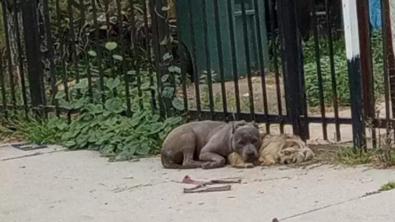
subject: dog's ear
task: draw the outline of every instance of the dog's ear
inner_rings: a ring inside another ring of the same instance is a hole
[[[259,130],[259,125],[254,122],[250,122],[252,123],[247,124],[254,127]]]
[[[239,127],[247,125],[247,122],[243,120],[239,121],[232,122],[232,134],[235,133],[235,132]]]

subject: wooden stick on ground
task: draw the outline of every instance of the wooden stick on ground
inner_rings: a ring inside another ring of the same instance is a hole
[[[215,192],[230,191],[231,189],[231,185],[228,185],[216,187],[211,187],[203,189],[200,189],[206,186],[204,186],[198,185],[198,186],[191,188],[184,188],[184,193],[194,193],[211,192]]]

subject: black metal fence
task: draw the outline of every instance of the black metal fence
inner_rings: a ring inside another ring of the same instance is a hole
[[[44,116],[55,114],[66,115],[70,120],[85,104],[102,105],[113,112],[130,116],[140,109],[150,109],[164,116],[183,115],[192,120],[214,119],[227,121],[235,119],[242,119],[264,123],[267,132],[291,130],[305,139],[315,139],[319,130],[321,139],[337,141],[342,140],[342,133],[362,124],[356,131],[365,137],[368,128],[374,145],[377,135],[376,128],[387,128],[388,133],[393,122],[390,103],[395,104],[395,87],[392,83],[394,66],[388,0],[383,1],[383,30],[370,31],[367,0],[358,3],[358,15],[361,52],[361,68],[359,82],[354,75],[349,75],[341,24],[341,1],[244,0],[38,0],[2,0],[3,19],[0,62],[1,114],[5,118],[15,113],[35,113]],[[351,97],[350,84],[355,84],[352,88],[362,91],[362,101],[356,101],[357,97]],[[357,116],[350,110],[362,110],[362,116]],[[384,116],[377,112],[382,103]]]

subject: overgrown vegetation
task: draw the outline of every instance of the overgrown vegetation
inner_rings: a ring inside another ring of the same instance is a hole
[[[350,106],[350,91],[349,87],[347,62],[344,38],[333,41],[333,60],[336,82],[337,98],[340,106]],[[305,82],[306,91],[308,104],[313,107],[320,105],[320,99],[315,46],[314,38],[304,43],[304,56]],[[372,54],[372,60],[374,80],[374,90],[376,98],[380,98],[384,93],[383,55],[383,47],[381,31],[374,31],[371,36]],[[334,92],[332,87],[331,64],[329,50],[329,44],[326,38],[320,38],[319,41],[321,59],[320,60],[324,98],[324,101],[327,106],[333,106]]]

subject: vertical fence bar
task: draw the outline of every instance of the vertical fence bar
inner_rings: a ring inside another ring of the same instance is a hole
[[[10,40],[8,23],[7,12],[7,6],[6,1],[2,1],[3,13],[3,23],[5,35],[6,43],[6,48],[8,67],[7,66],[9,78],[11,97],[11,102],[14,109],[15,112],[17,108],[16,96],[15,89],[15,83],[13,70],[11,56],[11,51]],[[16,8],[16,5],[12,6]]]
[[[359,0],[357,7],[358,24],[359,32],[360,54],[360,59],[362,82],[362,91],[364,111],[364,120],[372,122],[375,118],[374,84],[372,62],[372,54],[370,38],[371,30],[370,31],[369,10],[369,0]],[[376,145],[376,130],[372,127],[372,141],[374,148]]]
[[[84,28],[86,16],[85,13],[85,5],[84,0],[79,0],[80,10],[80,15],[79,28],[81,31],[81,33],[83,28]]]
[[[28,76],[31,99],[32,106],[35,110],[36,114],[41,117],[45,117],[45,110],[39,109],[46,103],[44,88],[43,74],[42,63],[42,58],[40,46],[40,40],[38,30],[37,6],[36,1],[22,0],[22,15],[24,30],[24,35],[27,64]]]
[[[389,1],[389,5],[390,19],[392,35],[392,46],[393,54],[395,54],[395,2],[393,1]],[[393,91],[395,91],[395,86],[393,85],[391,85]],[[395,104],[393,102],[392,106],[394,111]],[[392,113],[393,119],[395,114],[393,110],[393,115]],[[395,133],[394,133],[393,137],[394,135],[394,139],[395,137]]]
[[[156,68],[156,73],[157,85],[159,93],[158,98],[160,114],[163,118],[165,116],[165,112],[166,112],[162,96],[162,83],[161,78],[164,71],[162,65],[162,48],[160,43],[162,38],[164,37],[162,32],[160,31],[160,27],[165,26],[164,22],[159,20],[164,18],[159,18],[158,11],[162,9],[162,4],[161,0],[151,0],[149,1],[150,5],[150,9],[152,22],[150,23],[152,24],[153,42],[154,59]]]
[[[343,19],[345,30],[346,51],[347,57],[350,92],[351,102],[352,124],[353,137],[354,151],[359,150],[366,149],[365,126],[362,114],[362,95],[360,63],[360,51],[359,40],[357,11],[356,0],[343,0]]]
[[[262,39],[261,24],[261,13],[264,15],[264,7],[261,11],[258,2],[258,0],[254,0],[255,20],[256,27],[258,52],[259,64],[261,80],[261,85],[263,101],[263,106],[264,110],[265,118],[266,133],[270,134],[270,124],[268,116],[269,113],[268,108],[267,92],[266,85],[266,79],[265,64],[264,60]]]
[[[45,25],[44,23],[45,32],[47,43],[47,48],[49,57],[50,71],[51,86],[52,92],[51,98],[53,106],[54,104],[55,106],[55,111],[57,116],[59,116],[59,112],[58,101],[54,98],[56,98],[57,89],[56,88],[56,77],[54,61],[54,52],[52,36],[49,14],[48,0],[42,0],[43,2],[43,7],[44,13],[43,11],[44,21]]]
[[[293,0],[278,0],[278,13],[279,27],[281,43],[283,67],[285,92],[287,108],[287,115],[291,118],[294,134],[299,135],[304,142],[308,137],[308,130],[305,117],[302,122],[301,116],[304,114],[304,94],[301,82],[303,81],[303,60],[301,36],[298,27],[298,19],[297,2]]]
[[[199,120],[200,120],[201,116],[201,106],[200,91],[199,84],[200,86],[199,75],[200,75],[197,71],[197,61],[196,57],[197,53],[196,54],[197,48],[195,38],[194,18],[194,15],[192,5],[192,1],[194,0],[188,0],[189,19],[190,23],[190,29],[191,41],[192,49],[193,67],[193,71],[195,90],[197,111]]]
[[[394,55],[395,53],[395,1],[390,1],[389,3],[390,11],[389,9],[390,13],[390,18],[392,34],[392,43],[394,51]]]
[[[383,0],[382,3],[382,11],[384,22],[383,30],[384,30],[385,35],[383,40],[387,43],[385,45],[384,52],[385,60],[387,60],[387,69],[389,81],[390,89],[389,87],[390,92],[392,117],[394,117],[395,115],[395,64],[394,47],[392,43],[392,31],[391,18],[390,5],[389,0]],[[395,126],[391,126],[392,128]]]
[[[99,27],[97,17],[97,11],[96,0],[93,0],[91,1],[92,5],[92,11],[93,21],[95,29],[95,45],[97,52],[98,67],[99,73],[99,79],[101,95],[102,104],[104,105],[104,104],[106,100],[106,96],[104,92],[105,88],[104,83],[104,76],[102,64],[102,52],[99,40],[100,39],[99,32]]]
[[[331,1],[327,0],[325,1],[326,9],[326,19],[327,27],[326,25],[327,30],[328,46],[329,51],[330,65],[332,89],[332,94],[333,98],[332,98],[334,110],[335,122],[335,127],[336,141],[340,141],[341,139],[340,129],[339,116],[338,103],[337,86],[336,73],[335,69],[334,52],[332,34],[332,23],[330,6],[330,2]]]
[[[22,95],[23,103],[25,114],[25,118],[28,119],[28,114],[29,110],[28,109],[28,105],[26,89],[25,74],[24,69],[23,52],[21,44],[21,40],[19,24],[17,5],[17,1],[15,0],[13,1],[14,7],[14,18],[17,46],[19,62],[19,66],[21,86]]]
[[[322,129],[323,135],[324,140],[328,140],[327,128],[327,124],[325,119],[326,115],[325,110],[324,91],[323,86],[322,72],[321,65],[321,59],[320,48],[318,32],[317,22],[316,9],[315,2],[313,3],[312,22],[314,33],[314,38],[315,52],[317,71],[317,76],[319,92],[319,96],[321,112]]]
[[[203,24],[204,44],[205,51],[206,57],[206,64],[208,83],[207,81],[208,86],[209,96],[209,103],[210,115],[213,120],[214,120],[215,116],[214,109],[214,105],[212,79],[211,58],[209,48],[208,26],[207,19],[207,11],[206,2],[208,0],[202,0],[202,6]]]
[[[277,104],[278,114],[281,118],[280,129],[280,133],[284,133],[284,127],[282,105],[281,93],[280,84],[280,77],[278,64],[277,37],[278,35],[276,34],[275,25],[274,21],[276,17],[274,14],[275,10],[275,7],[273,3],[273,0],[268,0],[269,8],[270,27],[271,31],[271,38],[273,54],[273,58],[275,78],[276,90]]]
[[[148,71],[150,84],[151,100],[151,105],[153,109],[153,111],[157,109],[156,106],[156,98],[155,91],[152,87],[154,83],[153,74],[153,67],[151,49],[149,38],[147,38],[146,41],[146,46],[148,61]],[[146,3],[143,3],[143,7],[144,25],[144,29],[147,37],[149,36],[148,21],[148,11]],[[185,103],[187,109],[187,103]]]
[[[246,62],[247,78],[248,82],[250,110],[251,119],[255,121],[255,115],[254,100],[253,91],[251,71],[251,63],[249,43],[248,32],[247,24],[246,11],[245,1],[241,1],[242,21],[243,32],[244,42],[245,52]],[[257,30],[258,32],[261,30]]]
[[[188,103],[187,84],[187,76],[186,78],[187,73],[186,72],[187,66],[185,56],[184,58],[186,52],[184,51],[183,44],[183,37],[180,25],[178,22],[177,27],[178,45],[178,49],[179,61],[181,72],[182,89],[183,95],[184,108],[184,112],[188,112]],[[176,11],[177,15],[179,12],[177,9]]]
[[[126,65],[125,50],[123,28],[123,23],[120,0],[116,0],[117,13],[118,21],[118,30],[119,40],[121,47],[121,55],[122,59],[121,64],[122,62],[121,67],[118,74],[121,78],[122,75],[127,76],[125,73],[126,71]],[[125,77],[126,102],[127,106],[126,115],[129,116],[131,115],[130,110],[130,97],[128,94],[128,81]],[[134,11],[133,3],[130,7],[130,8],[134,13]],[[135,26],[134,22],[133,24],[132,22],[133,27]]]
[[[60,53],[59,57],[60,57],[59,61],[61,66],[63,78],[63,82],[65,95],[65,101],[69,101],[69,97],[68,80],[68,76],[66,70],[65,60],[64,49],[65,44],[64,42],[64,38],[62,38],[63,31],[60,4],[60,0],[55,0],[55,5],[57,17],[57,25],[60,44],[59,45],[59,53]],[[71,116],[69,111],[67,116],[69,124],[71,121]]]
[[[5,85],[3,63],[3,52],[0,52],[0,84],[1,88],[2,102],[2,110],[4,113],[4,117],[7,118],[8,118],[8,112],[7,105],[6,94]],[[3,10],[4,12],[4,7]]]
[[[79,38],[83,39],[85,25],[86,19],[85,5],[85,1],[83,0],[79,0],[80,10],[80,14],[79,27],[81,35]],[[87,71],[88,89],[88,94],[91,102],[93,102],[93,97],[92,80],[92,76],[90,63],[90,59],[89,55],[85,55],[86,57],[85,63],[86,61],[87,63]]]
[[[390,134],[390,130],[392,127],[390,123],[389,125],[390,115],[390,98],[389,77],[389,69],[390,65],[388,63],[390,62],[387,57],[388,55],[388,41],[387,43],[388,37],[388,31],[386,28],[386,24],[387,22],[385,18],[385,5],[384,1],[381,1],[381,8],[382,12],[381,14],[383,31],[382,34],[383,40],[383,44],[384,56],[383,54],[384,59],[383,63],[384,73],[384,81],[385,101],[385,117],[387,121],[386,130],[387,139],[389,138]]]
[[[222,104],[224,116],[225,116],[225,120],[228,121],[229,119],[228,114],[227,101],[224,72],[224,64],[223,51],[221,35],[220,19],[219,12],[219,7],[218,0],[213,0],[214,8],[214,14],[216,34],[217,48],[218,56],[219,68],[219,72],[221,84]]]
[[[76,75],[76,83],[79,83],[80,80],[79,69],[76,44],[76,39],[74,25],[73,11],[72,0],[67,0],[67,9],[69,17],[69,36],[71,45],[72,55],[72,59],[74,68]],[[80,90],[78,88],[77,93],[78,91],[78,95],[80,94]]]
[[[228,18],[230,37],[230,43],[232,60],[233,76],[235,91],[236,112],[236,116],[233,119],[239,120],[241,108],[240,107],[240,93],[238,81],[238,70],[237,59],[235,30],[234,23],[234,10],[232,6],[233,2],[233,0],[228,0],[227,3],[227,8]]]
[[[136,38],[137,34],[136,27],[135,22],[136,24],[135,16],[134,5],[133,1],[130,1],[132,9],[131,12],[131,23],[133,24],[132,29],[132,50],[134,51],[133,55],[134,53],[136,60],[132,62],[135,64],[133,66],[136,72],[137,82],[137,88],[139,99],[139,105],[142,110],[143,108],[143,104],[142,95],[141,84],[142,86],[141,80],[140,65],[139,67],[140,61],[140,57],[137,56],[138,52],[137,51],[136,42]]]

